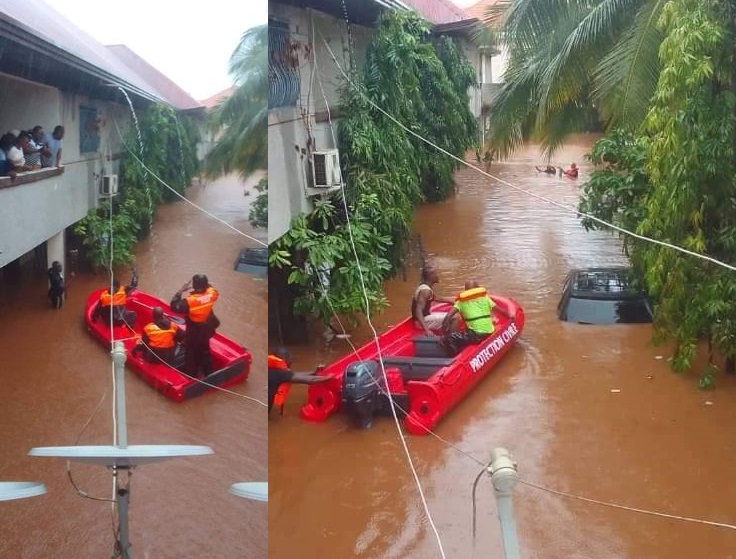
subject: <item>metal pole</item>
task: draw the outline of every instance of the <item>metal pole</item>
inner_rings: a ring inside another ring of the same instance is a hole
[[[113,352],[114,371],[116,383],[116,405],[117,411],[116,428],[118,447],[127,448],[127,425],[124,368],[126,357],[123,341],[115,341]],[[120,547],[123,559],[131,559],[130,550],[128,515],[129,493],[129,482],[125,487],[121,487],[119,478],[120,468],[116,466],[113,468],[115,483],[115,490],[118,510],[119,536]]]
[[[117,438],[117,446],[123,448],[127,448],[127,420],[126,415],[124,367],[126,359],[126,355],[123,342],[121,341],[115,341],[113,352],[114,371],[116,383],[116,392],[115,396],[116,400],[117,416],[116,424]]]
[[[124,487],[120,487],[118,478],[116,475],[116,489],[118,506],[119,526],[119,537],[122,559],[132,559],[130,552],[130,548],[128,516],[129,494],[129,483]]]
[[[505,559],[521,559],[513,512],[513,506],[511,492],[518,479],[517,469],[508,452],[505,448],[494,448],[491,454],[492,460],[490,468],[490,472],[496,498],[504,548]]]

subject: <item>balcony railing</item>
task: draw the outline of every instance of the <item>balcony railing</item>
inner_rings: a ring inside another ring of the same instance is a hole
[[[64,167],[50,167],[22,173],[18,173],[13,179],[9,176],[4,176],[0,177],[0,189],[4,188],[17,186],[34,182],[55,176],[61,175],[64,171]]]

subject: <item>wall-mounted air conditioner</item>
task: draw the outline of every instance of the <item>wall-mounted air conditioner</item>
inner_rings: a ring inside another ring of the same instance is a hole
[[[100,184],[100,196],[113,196],[117,194],[118,190],[118,174],[111,174],[109,175],[103,175],[102,180]]]
[[[313,152],[311,161],[312,179],[312,186],[315,188],[320,188],[341,187],[341,174],[339,156],[339,150],[333,148],[332,150],[318,151]]]

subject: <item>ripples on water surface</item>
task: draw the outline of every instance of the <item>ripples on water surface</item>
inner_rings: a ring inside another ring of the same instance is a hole
[[[113,538],[109,504],[81,499],[68,483],[64,460],[27,457],[32,446],[72,446],[107,386],[109,394],[79,444],[112,444],[110,356],[83,328],[82,313],[87,293],[105,283],[104,277],[79,275],[70,283],[68,298],[59,312],[47,308],[45,274],[31,279],[20,289],[6,287],[0,307],[0,374],[4,380],[0,408],[0,479],[45,482],[49,492],[44,497],[0,503],[0,558],[45,559],[107,557],[112,555]],[[143,383],[135,374],[126,374],[128,433],[129,444],[187,444],[212,446],[214,456],[176,459],[137,468],[132,477],[130,511],[132,551],[136,558],[165,559],[195,558],[266,558],[266,505],[228,494],[231,483],[267,480],[267,429],[265,408],[226,393],[208,394],[181,404],[168,400]],[[265,401],[265,375],[261,365],[266,360],[266,282],[232,271],[240,248],[254,244],[182,202],[160,208],[151,237],[138,247],[136,264],[140,272],[140,287],[167,300],[195,273],[204,271],[222,295],[215,309],[222,323],[220,331],[242,342],[252,352],[255,365],[247,382],[232,389]],[[231,177],[190,190],[190,198],[231,224],[265,240],[265,232],[252,232],[245,218],[250,197],[243,197],[243,185]],[[111,486],[110,472],[95,466],[73,465],[74,477],[79,486],[93,496],[109,498]]]
[[[507,447],[519,464],[520,475],[530,481],[593,498],[681,515],[736,523],[735,445],[731,427],[736,419],[736,387],[732,379],[720,377],[717,391],[698,392],[694,375],[678,377],[667,370],[663,349],[650,346],[650,326],[591,327],[558,322],[555,312],[565,274],[572,267],[625,264],[618,239],[608,233],[584,233],[574,212],[567,212],[493,182],[469,169],[458,172],[459,195],[449,201],[419,209],[414,228],[441,271],[440,293],[456,293],[471,276],[493,291],[515,297],[524,308],[528,319],[521,341],[502,362],[438,427],[438,434],[485,462],[497,445]],[[440,557],[391,418],[380,419],[370,431],[353,431],[339,415],[322,424],[304,424],[297,416],[306,391],[295,386],[283,418],[274,413],[269,422],[270,530],[269,558],[290,559],[298,549],[304,557],[355,557],[385,559]],[[563,498],[519,485],[514,494],[522,556],[543,559],[653,559],[726,558],[736,556],[736,532],[650,517]],[[471,486],[480,466],[432,437],[409,437],[408,443],[449,558],[471,558]],[[586,139],[568,147],[552,164],[567,167],[573,160],[582,168],[579,182],[537,173],[533,167],[544,162],[533,148],[519,154],[509,162],[493,164],[492,172],[537,194],[576,207],[579,188],[591,170],[582,157],[591,142]],[[478,532],[475,557],[501,557],[502,547],[490,480],[484,480],[478,490]],[[381,330],[406,316],[417,273],[408,282],[394,281],[387,286],[392,306],[373,322]],[[293,348],[297,368],[305,369],[332,360],[349,350],[342,341],[327,353],[316,345]],[[363,343],[369,334],[367,328],[353,333],[353,341]]]

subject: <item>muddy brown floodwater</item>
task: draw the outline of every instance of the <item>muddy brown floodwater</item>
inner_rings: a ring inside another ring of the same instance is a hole
[[[565,274],[572,267],[623,264],[618,238],[602,233],[584,233],[575,216],[466,169],[458,172],[459,195],[445,202],[419,209],[413,226],[440,269],[439,293],[457,293],[467,277],[475,277],[492,291],[517,298],[526,311],[526,325],[520,342],[482,383],[438,425],[437,434],[485,463],[493,447],[506,446],[518,463],[521,480],[592,499],[736,525],[736,381],[721,375],[716,391],[698,391],[696,373],[679,376],[668,370],[665,349],[650,344],[650,325],[585,326],[561,323],[555,313]],[[355,431],[340,414],[321,424],[302,423],[298,412],[305,399],[304,387],[295,387],[282,418],[274,411],[269,419],[269,558],[308,558],[423,559],[441,556],[425,515],[392,419],[381,417],[370,431]],[[519,483],[513,495],[522,557],[546,559],[675,559],[736,557],[736,530],[644,515],[564,497]],[[448,558],[503,557],[502,542],[490,478],[481,481],[477,497],[479,516],[476,542],[472,538],[472,483],[481,466],[434,437],[408,437],[408,443]],[[532,166],[544,163],[536,149],[528,149],[506,162],[493,164],[492,171],[508,182],[573,206],[591,169],[582,158],[593,140],[581,137],[552,162],[566,167],[572,160],[582,166],[579,182],[536,173]],[[407,282],[393,281],[386,287],[392,306],[373,321],[380,331],[406,316],[417,272]],[[350,351],[344,340],[327,352],[320,347],[293,347],[296,368],[305,370]],[[354,343],[368,340],[367,329],[352,332]]]
[[[37,481],[47,485],[47,495],[0,503],[0,557],[10,559],[42,559],[112,557],[113,539],[110,504],[86,499],[76,494],[66,477],[66,462],[61,459],[26,456],[32,447],[73,445],[80,435],[80,445],[112,444],[111,359],[105,349],[89,336],[83,325],[82,313],[87,293],[108,281],[104,275],[78,275],[70,281],[68,297],[61,311],[49,309],[44,271],[37,278],[27,276],[21,288],[4,287],[0,305],[0,403],[0,481]],[[136,558],[165,559],[197,558],[264,559],[267,555],[267,505],[228,494],[232,483],[267,480],[267,409],[237,396],[221,392],[209,393],[181,404],[166,399],[129,371],[126,376],[128,444],[186,444],[211,446],[215,455],[175,459],[136,468],[132,476],[130,510],[132,551]],[[266,401],[265,376],[261,365],[266,360],[266,282],[232,270],[240,248],[256,245],[182,201],[160,208],[150,238],[139,246],[136,254],[141,288],[167,300],[195,273],[203,271],[221,292],[216,310],[222,324],[219,331],[241,342],[251,351],[255,364],[246,383],[235,386],[233,391]],[[190,188],[189,197],[231,225],[265,241],[265,232],[253,232],[245,218],[251,197],[243,196],[243,184],[233,177]],[[110,498],[111,474],[100,467],[76,464],[71,467],[76,483],[93,497]],[[105,392],[107,396],[85,431],[81,431]],[[251,177],[246,183],[249,189],[256,181]]]

